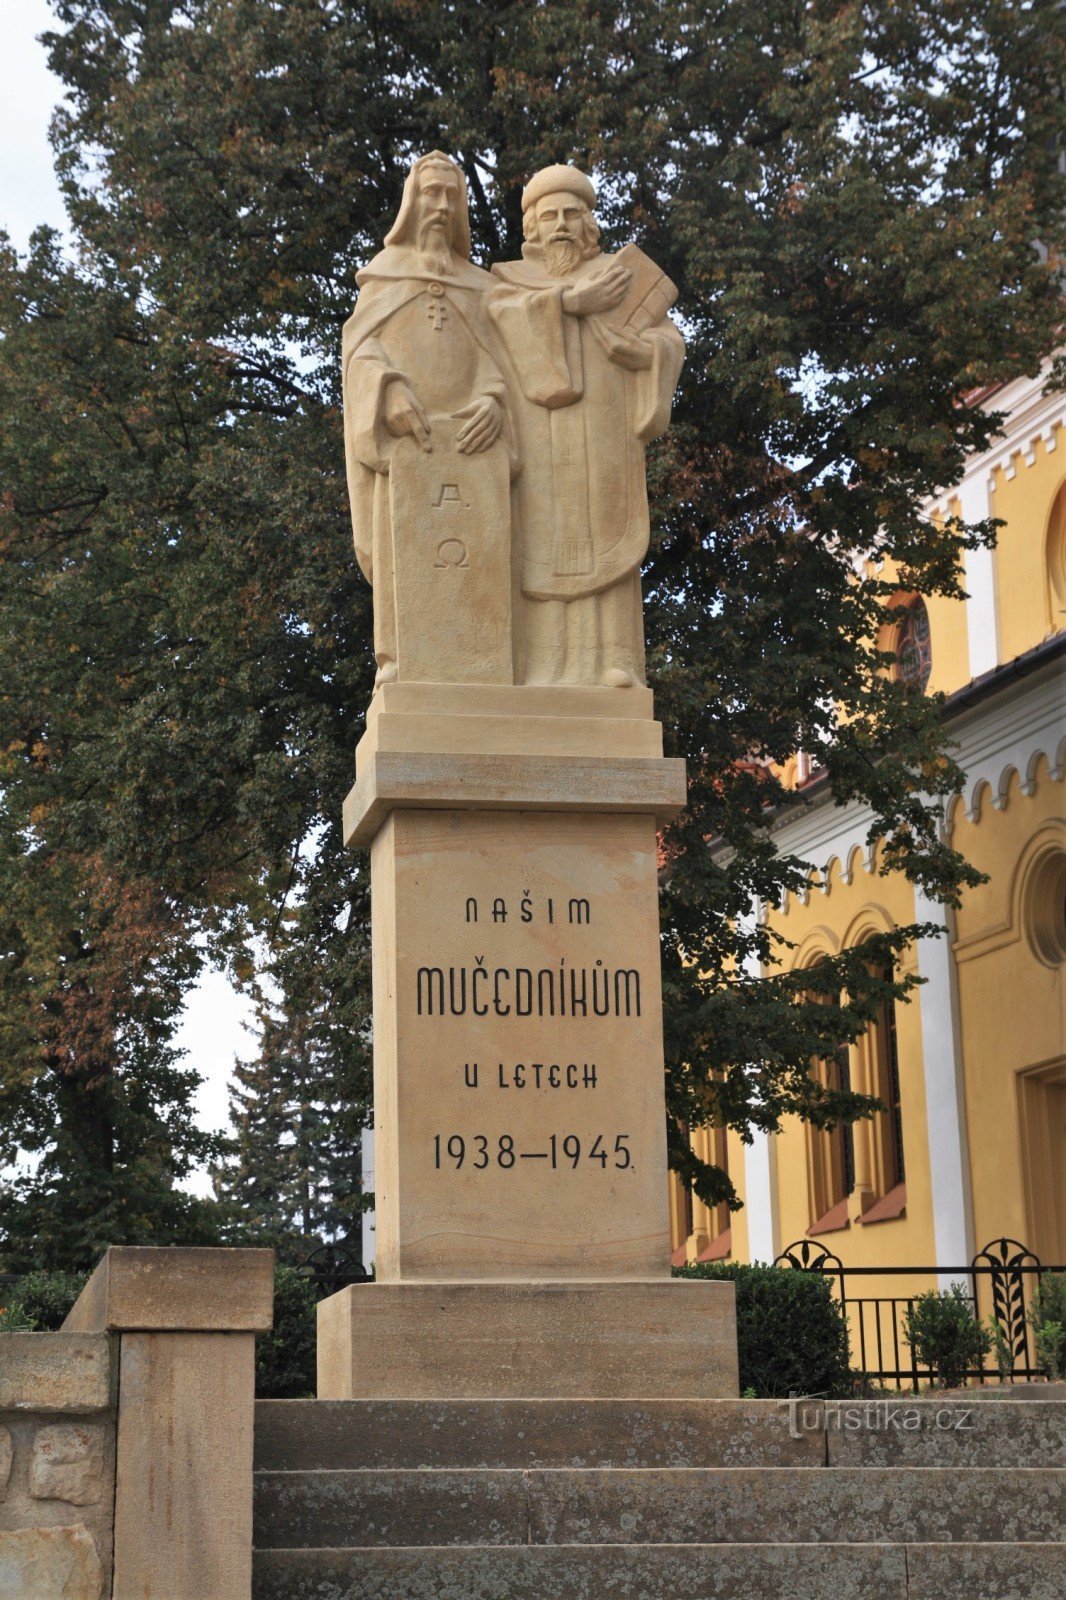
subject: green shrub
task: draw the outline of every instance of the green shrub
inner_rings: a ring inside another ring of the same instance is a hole
[[[88,1278],[88,1274],[38,1271],[28,1274],[21,1278],[7,1296],[7,1307],[9,1314],[16,1309],[33,1330],[41,1332],[58,1330],[77,1299]]]
[[[740,1389],[761,1398],[777,1398],[795,1394],[838,1396],[850,1393],[847,1325],[828,1279],[821,1274],[769,1266],[732,1263],[702,1263],[673,1269],[675,1277],[733,1280],[736,1294]]]
[[[316,1297],[312,1284],[292,1267],[278,1266],[275,1273],[274,1322],[272,1330],[258,1337],[256,1343],[256,1395],[261,1398],[298,1398],[313,1397],[316,1389]]]
[[[984,1325],[988,1332],[1001,1382],[1007,1383],[1013,1374],[1015,1358],[1008,1332],[994,1314],[990,1314],[985,1319]]]
[[[1033,1329],[1038,1360],[1052,1380],[1066,1378],[1066,1273],[1046,1273],[1041,1277],[1028,1314],[1028,1320]]]
[[[962,1285],[956,1284],[948,1291],[930,1291],[917,1298],[904,1316],[904,1338],[910,1347],[917,1363],[932,1370],[943,1387],[954,1388],[962,1385],[969,1369],[979,1365],[992,1346],[992,1336],[976,1321],[970,1296]]]
[[[35,1325],[31,1319],[25,1315],[20,1304],[9,1299],[8,1303],[0,1306],[0,1333],[23,1332],[30,1332],[35,1331]]]

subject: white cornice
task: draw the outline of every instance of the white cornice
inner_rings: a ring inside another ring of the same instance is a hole
[[[979,821],[983,790],[989,786],[993,806],[1001,811],[1007,806],[1012,776],[1018,775],[1023,796],[1034,793],[1038,763],[1042,757],[1047,760],[1051,780],[1062,780],[1066,741],[1063,731],[1064,685],[1062,661],[1055,661],[1026,678],[1009,685],[987,703],[961,713],[950,729],[958,748],[956,758],[966,774],[965,788],[949,807],[947,820],[949,833],[960,802],[971,821]]]
[[[1050,358],[1042,364],[1040,372],[1035,377],[1016,379],[995,392],[984,405],[984,409],[1004,415],[1003,430],[987,451],[969,457],[960,481],[934,498],[929,508],[946,516],[951,502],[962,495],[965,485],[980,480],[988,491],[995,487],[995,474],[1000,470],[1009,481],[1016,476],[1018,467],[1035,465],[1037,441],[1043,440],[1048,451],[1056,448],[1058,427],[1066,425],[1066,393],[1059,391],[1045,392],[1052,365]]]
[[[1006,808],[1012,776],[1019,775],[1022,794],[1033,794],[1040,757],[1047,759],[1051,780],[1061,780],[1066,760],[1066,738],[1063,734],[1063,663],[1053,662],[1022,679],[1008,682],[987,700],[957,714],[948,727],[956,759],[967,776],[962,793],[947,803],[945,825],[949,834],[960,803],[971,820],[978,820],[986,788],[995,809]],[[809,861],[822,878],[803,896],[804,904],[812,893],[826,892],[828,871],[834,859],[840,864],[842,882],[849,883],[858,866],[872,874],[875,864],[873,848],[868,841],[875,822],[872,807],[851,803],[838,807],[826,789],[806,809],[781,818],[771,829],[780,852]]]

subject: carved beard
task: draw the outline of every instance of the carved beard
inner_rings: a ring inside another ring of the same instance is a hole
[[[543,246],[543,258],[548,271],[553,277],[569,277],[585,255],[580,245],[570,240],[561,240],[547,243]]]
[[[449,239],[445,229],[436,223],[429,223],[420,230],[418,244],[419,252],[426,267],[436,276],[453,275],[454,271]]]

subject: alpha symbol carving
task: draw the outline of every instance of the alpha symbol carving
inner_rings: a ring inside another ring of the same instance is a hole
[[[467,549],[461,540],[454,538],[442,540],[437,549],[437,558],[434,563],[434,567],[441,568],[451,567],[456,568],[469,567],[469,559]]]
[[[460,495],[459,486],[453,483],[442,483],[439,488],[438,497],[432,504],[432,509],[441,509],[447,506],[461,506],[469,508],[469,502],[464,501]]]

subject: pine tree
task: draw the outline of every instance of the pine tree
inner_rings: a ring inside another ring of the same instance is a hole
[[[245,973],[265,948],[291,1024],[306,993],[329,995],[338,1112],[362,1122],[369,1097],[368,871],[340,842],[339,810],[372,677],[370,599],[350,553],[336,352],[355,277],[394,217],[410,157],[434,146],[454,152],[470,182],[477,259],[519,253],[521,183],[542,163],[570,159],[598,175],[606,246],[637,237],[678,284],[689,353],[672,428],[650,459],[654,538],[645,573],[651,676],[661,715],[692,776],[688,813],[665,835],[663,962],[671,1126],[711,1117],[746,1132],[792,1111],[825,1121],[863,1108],[818,1092],[806,1064],[865,1027],[885,992],[876,971],[916,930],[825,965],[822,999],[772,964],[783,954],[748,911],[803,883],[812,864],[778,856],[766,821],[783,798],[770,766],[802,747],[822,764],[836,799],[869,803],[888,866],[951,902],[974,876],[938,835],[939,804],[958,784],[933,701],[904,692],[873,645],[892,585],[957,595],[962,551],[994,530],[931,521],[926,504],[994,434],[995,415],[964,402],[975,386],[1034,372],[1056,338],[1060,309],[1063,16],[1053,0],[700,0],[492,1],[58,0],[50,56],[69,93],[54,130],[76,251],[39,232],[26,259],[0,260],[0,781],[5,883],[0,1009],[14,1046],[0,1058],[0,1124],[50,1149],[56,1016],[76,1032],[83,1000],[69,952],[86,948],[113,1022],[96,1057],[133,1081],[161,1131],[153,1194],[193,1148],[176,1081],[131,1045],[148,1007],[155,1049],[166,1045],[184,989],[207,954]],[[92,902],[99,884],[153,908],[127,982],[118,925]],[[693,1163],[678,1136],[671,1157],[707,1200],[732,1195],[725,1175]],[[755,952],[772,968],[761,983],[739,976]],[[117,1122],[117,1101],[103,1109],[104,1148]]]
[[[255,1061],[236,1064],[231,1092],[231,1119],[235,1129],[235,1158],[215,1168],[215,1194],[236,1220],[231,1233],[236,1240],[270,1245],[294,1265],[320,1244],[339,1242],[358,1230],[362,1209],[361,1176],[361,1133],[337,1075],[326,1007],[314,1012],[279,1008],[261,999],[258,1011],[260,1047]]]

